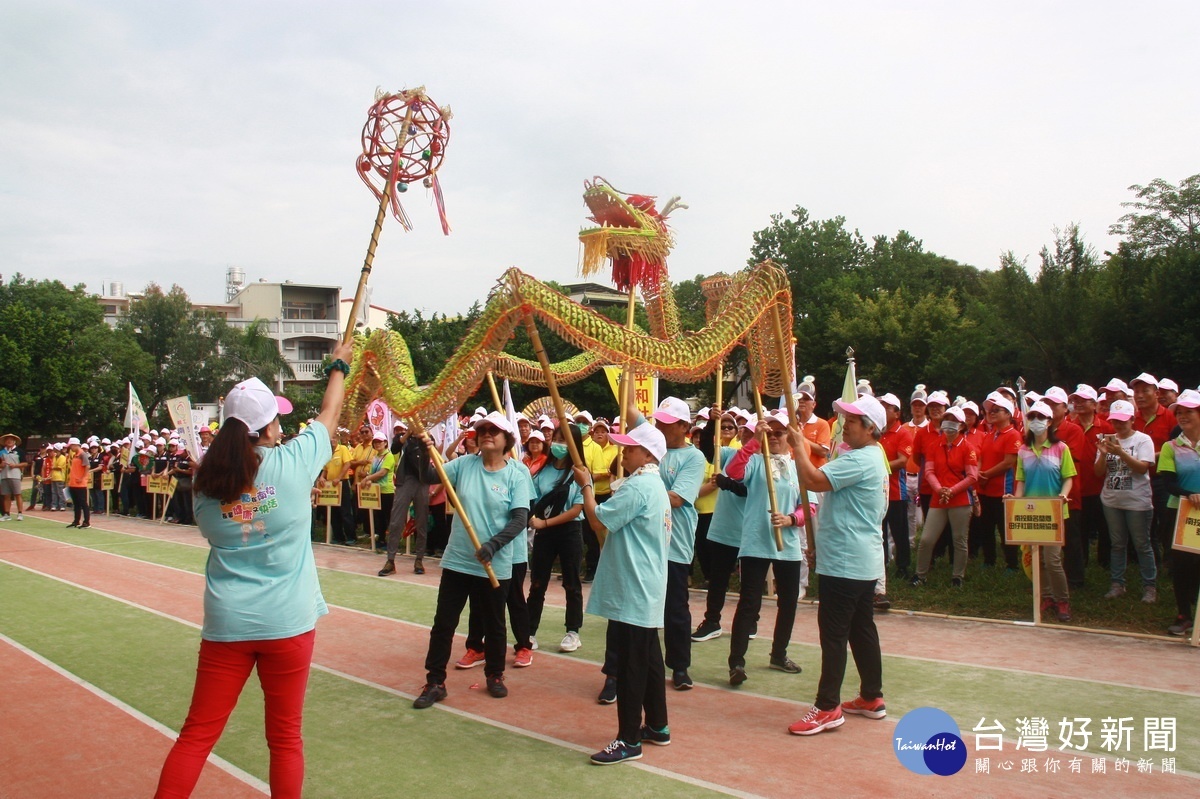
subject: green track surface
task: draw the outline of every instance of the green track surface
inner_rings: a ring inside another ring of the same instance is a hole
[[[927,706],[942,708],[959,722],[964,739],[971,743],[971,729],[981,720],[1002,722],[1009,740],[1016,740],[1015,719],[1041,716],[1050,722],[1049,755],[1057,754],[1059,719],[1092,718],[1088,755],[1150,757],[1175,756],[1179,770],[1200,771],[1200,698],[1161,691],[1113,686],[1083,680],[884,656],[884,674],[889,716],[896,719],[912,708]],[[400,620],[428,626],[433,617],[436,592],[434,588],[322,569],[320,579],[328,602]],[[191,546],[96,530],[67,530],[45,521],[19,528],[34,535],[200,573],[206,557],[205,550]],[[820,646],[799,641],[790,646],[790,656],[805,669],[802,675],[788,675],[767,669],[770,645],[768,636],[751,641],[747,659],[750,678],[742,691],[804,702],[811,702],[820,668]],[[728,641],[725,637],[692,646],[692,675],[696,681],[726,687]],[[1179,750],[1173,753],[1143,752],[1142,728],[1145,717],[1177,717]],[[1129,751],[1110,752],[1101,748],[1101,718],[1133,717],[1135,730]],[[604,620],[588,616],[582,631],[585,647],[570,657],[593,661],[601,660]],[[563,609],[547,607],[542,621],[542,639],[552,651],[563,626]],[[857,674],[850,660],[843,695],[857,694]],[[1153,664],[1148,662],[1144,673],[1127,675],[1130,683],[1152,680]],[[556,602],[556,583],[548,591],[548,600]],[[1104,639],[1097,638],[1097,655],[1102,656]]]
[[[553,796],[566,792],[578,796],[678,797],[717,796],[712,792],[638,769],[595,769],[580,753],[437,710],[418,713],[404,699],[315,670],[311,674],[305,717],[306,797],[445,796]],[[0,631],[29,648],[175,730],[185,717],[193,681],[198,638],[194,629],[117,602],[0,563]],[[215,753],[263,780],[268,778],[268,753],[262,738],[263,716],[256,686],[244,694]]]

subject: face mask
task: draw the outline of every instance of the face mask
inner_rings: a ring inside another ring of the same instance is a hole
[[[943,423],[940,428],[943,433],[948,434],[957,434],[959,431],[959,424],[952,422],[948,423]]]
[[[577,426],[583,436],[587,436],[590,431],[590,427],[585,423],[581,423],[577,425]]]
[[[1027,429],[1036,436],[1046,432],[1049,426],[1049,422],[1047,420],[1037,419],[1032,419],[1027,422]]]
[[[550,449],[551,455],[556,459],[560,459],[564,457],[568,454],[568,448],[564,443],[556,442],[551,444]]]

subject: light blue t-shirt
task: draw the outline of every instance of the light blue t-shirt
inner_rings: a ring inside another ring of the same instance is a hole
[[[555,487],[562,476],[567,473],[566,482],[568,489],[566,502],[563,510],[569,510],[573,505],[583,505],[582,491],[571,475],[570,469],[559,470],[552,463],[548,462],[533,478],[533,487],[535,499],[541,499]],[[582,511],[578,518],[583,519]]]
[[[529,549],[529,541],[528,528],[523,528],[506,548],[510,551],[511,563],[515,564],[528,563]],[[529,483],[528,489],[531,498],[536,496],[533,484],[533,477],[524,463],[519,460],[511,459],[524,474]]]
[[[661,628],[664,620],[668,548],[672,533],[672,512],[666,490],[659,475],[640,471],[627,478],[605,503],[597,506],[596,515],[609,532],[602,549],[587,607],[587,613],[644,628]]]
[[[698,513],[694,506],[704,479],[707,462],[699,449],[690,445],[679,448],[667,450],[659,465],[661,478],[667,490],[676,494],[685,501],[681,506],[672,508],[672,533],[668,558],[671,562],[691,564],[693,559]]]
[[[532,483],[527,469],[515,460],[507,460],[503,467],[493,472],[487,471],[479,454],[458,458],[445,464],[445,471],[460,500],[481,544],[489,540],[507,526],[512,511],[521,508],[528,510],[532,499]],[[486,572],[475,556],[475,551],[458,514],[454,514],[449,540],[442,556],[442,568],[486,578]],[[510,579],[515,540],[494,555],[491,564],[497,579]]]
[[[831,483],[832,490],[823,495],[819,513],[816,535],[818,574],[857,580],[875,580],[883,575],[883,550],[880,544],[880,532],[888,502],[888,478],[885,459],[877,445],[870,444],[844,453],[820,468]]]
[[[718,488],[718,498],[706,539],[739,549],[741,543],[745,501],[746,497]],[[721,463],[723,472],[738,450],[731,447],[721,447]]]
[[[776,549],[773,527],[770,522],[770,506],[763,457],[757,452],[749,461],[743,481],[747,487],[747,493],[739,556],[788,561],[798,561],[802,559],[801,537],[804,533],[803,528],[795,526],[786,527],[781,530],[784,546],[782,552]],[[791,514],[797,507],[799,498],[799,483],[794,462],[788,457],[786,471],[776,471],[773,464],[773,479],[779,513]]]
[[[200,532],[211,544],[206,570],[202,638],[213,641],[276,640],[312,631],[318,618],[328,612],[320,588],[311,545],[311,518],[310,488],[332,455],[329,434],[320,422],[314,422],[286,445],[256,449],[262,459],[255,478],[254,491],[227,505],[200,493],[195,494],[194,513]]]

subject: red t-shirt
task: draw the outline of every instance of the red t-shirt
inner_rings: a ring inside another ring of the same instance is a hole
[[[1001,431],[983,434],[979,455],[979,467],[981,472],[991,469],[1001,462],[1008,455],[1016,455],[1022,445],[1021,434],[1011,425]],[[1015,462],[1012,468],[981,483],[978,491],[983,496],[1000,497],[1013,491],[1015,482]]]
[[[930,472],[937,483],[937,488],[951,488],[967,478],[978,475],[978,454],[964,436],[960,436],[954,444],[947,444],[943,436],[938,441],[927,435],[926,442],[924,475],[923,484],[927,483]],[[970,499],[966,488],[956,494],[945,504],[941,503],[939,493],[930,485],[931,497],[931,508],[949,508],[970,505]]]
[[[912,457],[912,436],[909,429],[897,422],[881,436],[879,444],[883,447],[889,462],[901,456]],[[889,501],[897,501],[901,499],[899,483],[900,476],[904,469],[892,469],[889,479]]]
[[[1159,403],[1156,411],[1148,420],[1144,419],[1140,411],[1136,411],[1132,421],[1134,430],[1146,433],[1151,439],[1154,445],[1155,465],[1151,466],[1150,471],[1151,475],[1156,474],[1156,465],[1159,453],[1164,443],[1170,439],[1171,430],[1178,424],[1172,411]]]
[[[930,495],[932,491],[923,474],[924,463],[928,460],[928,450],[930,446],[935,446],[944,441],[939,430],[928,424],[926,426],[918,429],[913,437],[911,461],[915,463],[922,475],[919,481],[919,493],[923,495]]]
[[[1088,446],[1082,428],[1076,423],[1066,417],[1059,425],[1055,432],[1056,438],[1067,446],[1076,465],[1076,470],[1081,474],[1086,471],[1095,472],[1091,467],[1094,462],[1095,450],[1093,446],[1091,462],[1086,460]],[[1068,498],[1068,507],[1072,510],[1080,510],[1082,506],[1082,482],[1078,479],[1074,479]]]
[[[1075,460],[1078,474],[1074,483],[1080,487],[1082,497],[1099,496],[1103,487],[1104,478],[1096,475],[1093,468],[1098,452],[1097,442],[1101,435],[1115,435],[1115,430],[1109,422],[1096,413],[1091,424],[1085,429],[1077,418],[1075,423],[1083,433],[1084,445],[1081,457],[1072,449],[1072,456]]]

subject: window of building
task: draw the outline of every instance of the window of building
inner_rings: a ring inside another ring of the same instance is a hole
[[[283,318],[291,320],[322,320],[326,318],[326,310],[324,304],[315,302],[283,302]]]
[[[319,341],[298,341],[297,353],[298,359],[302,361],[321,361],[331,350],[331,346],[329,342]]]

